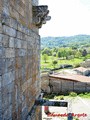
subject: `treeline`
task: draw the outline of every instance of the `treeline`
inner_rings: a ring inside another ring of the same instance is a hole
[[[62,59],[70,60],[71,59],[83,57],[85,59],[89,58],[90,56],[90,48],[86,49],[85,48],[83,49],[78,48],[80,49],[76,48],[70,47],[62,47],[60,48],[55,48],[49,49],[51,48],[45,48],[41,50],[41,53],[43,57],[43,60],[46,62],[48,60],[48,56],[53,56],[57,58]]]
[[[76,36],[64,37],[45,37],[41,38],[41,49],[44,49],[47,45],[48,48],[61,47],[72,47],[77,48],[90,47],[90,35],[74,35]]]

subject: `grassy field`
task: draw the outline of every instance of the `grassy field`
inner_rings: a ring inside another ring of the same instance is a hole
[[[56,66],[55,65],[56,69],[58,66],[59,68],[61,64],[69,64],[75,66],[77,64],[81,64],[79,63],[83,62],[84,57],[83,59],[83,57],[79,58],[75,58],[70,60],[62,59],[60,59],[56,57],[48,56],[48,60],[47,58],[46,63],[45,62],[42,55],[41,56],[41,70],[47,69],[51,69],[54,68],[53,63],[52,64],[53,60],[57,60],[58,62]]]

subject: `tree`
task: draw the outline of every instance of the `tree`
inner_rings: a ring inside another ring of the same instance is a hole
[[[56,60],[53,61],[54,69],[55,67],[55,65],[59,62]]]
[[[47,54],[49,56],[53,55],[52,54],[52,50],[48,48],[46,48],[42,51],[42,55]]]
[[[60,50],[57,54],[57,55],[60,59],[61,56],[61,54]]]
[[[77,58],[81,57],[81,52],[79,51],[77,51],[75,57]]]
[[[46,53],[45,55],[44,53],[43,58],[45,62],[46,63],[48,59],[48,55]]]
[[[56,57],[56,52],[55,53],[54,51],[53,56]]]
[[[85,48],[82,52],[82,56],[85,57],[87,54],[87,52]]]

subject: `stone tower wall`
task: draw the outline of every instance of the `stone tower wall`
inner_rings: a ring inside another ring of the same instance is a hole
[[[40,93],[40,72],[39,74],[40,64],[40,38],[38,34],[38,30],[32,23],[32,5],[38,5],[38,0],[32,0],[34,1],[28,0],[0,0],[0,120],[26,120],[28,115],[30,112],[34,104],[35,100],[38,96]],[[34,116],[36,116],[36,118],[31,118],[34,120],[34,119],[39,120],[38,116],[39,110],[36,110],[36,112]]]

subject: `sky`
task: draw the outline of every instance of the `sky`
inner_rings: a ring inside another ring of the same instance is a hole
[[[81,34],[85,34],[90,35],[90,0],[39,0],[39,5],[48,5],[48,8],[50,12],[49,11],[49,16],[51,16],[51,20],[46,23],[47,24],[42,25],[42,27],[39,31],[39,35],[40,33],[41,37],[52,36],[56,37],[59,36],[71,36]]]

